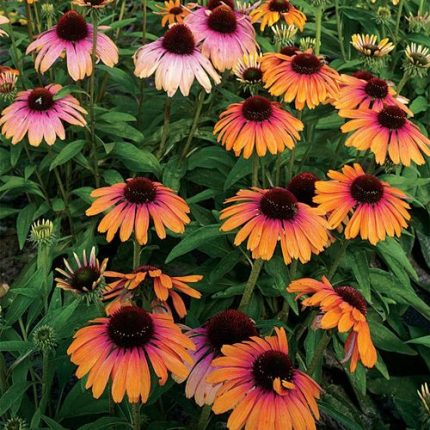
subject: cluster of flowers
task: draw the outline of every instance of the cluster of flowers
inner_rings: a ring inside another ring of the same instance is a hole
[[[147,402],[151,388],[151,367],[163,386],[170,372],[178,383],[186,380],[186,394],[200,405],[209,404],[217,415],[233,409],[227,424],[229,429],[314,428],[319,415],[317,403],[321,389],[312,378],[292,365],[285,330],[275,328],[275,336],[261,337],[253,321],[242,311],[229,310],[218,313],[199,328],[189,329],[174,323],[174,312],[182,319],[188,312],[181,294],[198,299],[201,293],[188,285],[202,280],[200,275],[170,276],[157,267],[147,265],[135,267],[132,273],[120,273],[107,270],[108,261],[99,262],[93,249],[89,257],[75,255],[76,266],[65,260],[65,268],[58,270],[57,286],[81,295],[95,294],[107,303],[105,317],[97,318],[76,333],[67,353],[77,366],[77,378],[87,377],[86,386],[99,399],[110,380],[113,401],[121,402],[126,395],[131,403]],[[315,50],[288,44],[279,48],[279,52],[259,54],[253,23],[258,22],[262,31],[282,19],[302,31],[307,17],[287,0],[268,0],[251,7],[238,7],[231,1],[210,0],[205,7],[169,0],[157,13],[162,14],[162,25],[171,24],[163,37],[138,49],[134,56],[136,77],[143,78],[155,75],[155,87],[172,97],[178,90],[187,97],[195,79],[207,93],[222,80],[219,73],[233,69],[239,80],[251,88],[261,82],[270,95],[293,104],[297,112],[331,103],[342,117],[350,120],[340,128],[343,133],[352,133],[344,144],[374,153],[376,163],[424,164],[424,155],[430,155],[430,141],[409,118],[412,113],[390,83],[367,71],[358,71],[351,76],[338,74]],[[279,244],[286,265],[297,259],[304,264],[331,245],[336,240],[330,231],[336,229],[348,240],[358,236],[374,245],[388,237],[399,236],[410,218],[405,194],[355,164],[326,174],[330,180],[319,180],[313,173],[303,172],[292,178],[288,186],[263,189],[253,186],[228,199],[220,215],[222,231],[238,230],[234,242],[237,247],[245,240],[254,260],[270,260]],[[95,189],[91,195],[95,200],[85,214],[92,217],[107,211],[97,227],[110,243],[117,234],[123,243],[133,236],[139,245],[147,245],[152,224],[159,239],[165,239],[167,230],[181,234],[190,221],[188,204],[172,190],[160,183],[144,177],[136,177],[114,185]],[[213,128],[219,142],[238,157],[263,157],[268,152],[275,155],[294,148],[305,125],[279,103],[260,95],[252,95],[244,101],[230,105]],[[305,278],[293,281],[286,290],[300,297],[307,295],[302,304],[320,308],[318,326],[325,330],[337,328],[340,333],[349,333],[345,346],[345,359],[353,372],[359,363],[372,368],[378,359],[366,318],[367,305],[360,293],[350,286],[334,288],[324,276],[321,281]],[[55,26],[37,37],[27,48],[27,53],[35,53],[35,69],[44,74],[60,57],[65,59],[70,77],[76,81],[93,74],[93,48],[98,59],[111,68],[118,63],[118,48],[104,33],[105,27],[94,28],[78,11],[72,10],[62,15]],[[29,145],[38,146],[43,140],[50,145],[66,137],[63,122],[84,127],[86,111],[72,95],[56,96],[61,90],[61,85],[52,84],[18,93],[12,104],[3,111],[0,122],[4,136],[16,144],[28,136]],[[353,35],[352,45],[365,56],[375,59],[386,56],[394,47],[386,39],[378,42],[375,36]],[[11,94],[16,85],[19,72],[7,67],[0,67],[0,91]],[[410,47],[408,57],[430,62],[430,55],[421,47]],[[75,5],[104,8],[111,0],[74,0]]]

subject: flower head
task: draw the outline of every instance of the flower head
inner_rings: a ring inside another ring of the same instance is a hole
[[[289,45],[293,44],[295,37],[297,33],[298,29],[295,25],[291,25],[279,24],[281,25],[276,25],[271,28],[273,32],[274,36],[274,41],[275,45],[282,46]]]
[[[56,60],[65,54],[67,61],[67,67],[69,75],[76,81],[91,75],[93,71],[92,59],[93,43],[93,26],[85,21],[87,20],[81,15],[77,11],[71,10],[62,15],[54,27],[39,35],[36,40],[29,45],[26,52],[28,54],[33,52],[37,53],[35,64],[36,70],[43,74],[51,67]],[[111,39],[100,31],[97,32],[96,51],[97,58],[109,67],[113,67],[118,61],[118,49]],[[105,30],[107,27],[99,27],[99,30]]]
[[[37,349],[43,352],[47,352],[52,350],[56,348],[57,344],[56,336],[54,328],[48,325],[40,325],[33,331],[32,338],[34,344]]]
[[[425,163],[425,159],[421,154],[430,155],[430,140],[420,132],[419,128],[408,119],[405,110],[397,105],[385,105],[376,110],[363,109],[357,110],[344,109],[338,112],[341,117],[352,119],[341,127],[342,132],[347,133],[353,131],[344,144],[347,146],[352,146],[360,150],[366,150],[370,149],[375,155],[375,159],[378,164],[382,164],[386,161],[387,157],[395,164],[410,165],[412,161],[420,165]]]
[[[364,56],[369,57],[383,57],[385,56],[394,49],[394,44],[390,42],[388,38],[382,39],[379,43],[376,35],[360,34],[353,34],[352,37],[352,44],[354,48]]]
[[[419,390],[417,390],[418,396],[421,402],[421,420],[422,422],[425,427],[424,428],[429,426],[430,422],[430,391],[427,383],[423,383],[425,384],[422,384]]]
[[[408,20],[409,24],[409,31],[412,32],[419,33],[423,33],[428,36],[430,33],[430,12],[425,12],[427,13],[415,15],[414,17],[411,13],[410,16],[406,18]]]
[[[142,294],[146,294],[154,292],[157,299],[162,304],[171,301],[177,314],[182,318],[188,313],[181,295],[182,294],[199,299],[202,293],[191,287],[187,284],[200,281],[203,277],[200,275],[176,276],[170,276],[162,272],[158,267],[147,265],[143,265],[134,269],[132,273],[125,274],[109,271],[105,272],[105,277],[114,279],[108,283],[104,290],[103,295],[105,300],[114,299],[107,307],[107,311],[110,313],[119,307],[125,302],[132,302],[135,294],[139,289]],[[150,291],[144,291],[149,287]],[[148,299],[151,301],[152,297]]]
[[[295,8],[291,1],[285,0],[265,0],[264,2],[252,11],[250,15],[253,23],[258,21],[260,24],[260,30],[263,32],[266,26],[272,26],[282,19],[288,26],[293,25],[302,31],[303,31],[306,20],[306,16],[302,12]]]
[[[299,131],[303,130],[304,126],[302,122],[283,109],[280,104],[261,96],[252,96],[242,102],[232,104],[220,116],[219,121],[215,124],[214,133],[227,150],[233,150],[238,157],[242,152],[244,159],[248,158],[255,152],[262,158],[268,151],[272,154],[280,153],[286,148],[292,149],[295,145],[295,141],[300,139]]]
[[[397,106],[411,116],[414,114],[405,106],[405,99],[397,95],[391,83],[377,77],[373,76],[369,79],[358,78],[353,76],[342,75],[341,88],[337,99],[334,104],[337,109],[368,109],[381,110],[385,105],[393,106]]]
[[[108,242],[112,241],[116,233],[120,230],[119,234],[121,241],[128,241],[133,231],[139,244],[143,245],[147,243],[149,224],[152,219],[157,234],[160,239],[164,239],[166,235],[165,227],[176,233],[184,233],[184,226],[191,221],[187,215],[190,211],[185,201],[172,190],[158,182],[153,181],[144,177],[128,178],[125,183],[119,183],[94,190],[90,196],[97,198],[86,212],[86,216],[93,216],[105,211],[109,210],[98,226],[98,231],[102,233],[108,232],[106,238]]]
[[[247,315],[239,311],[233,309],[229,309],[218,313],[212,317],[201,327],[188,331],[187,334],[196,346],[196,350],[191,354],[193,358],[194,363],[191,368],[186,384],[185,393],[187,398],[194,398],[196,402],[199,406],[208,405],[212,404],[219,388],[220,384],[210,385],[206,380],[207,376],[214,370],[212,363],[213,359],[221,355],[221,350],[224,345],[232,345],[247,340],[253,336],[257,336],[258,334],[255,324]]]
[[[418,45],[414,43],[409,44],[405,50],[406,60],[403,66],[405,70],[413,76],[422,78],[426,76],[430,69],[430,52],[429,48]]]
[[[318,179],[316,175],[311,172],[302,172],[291,179],[287,187],[288,191],[289,191],[296,197],[299,202],[304,203],[310,206],[316,206],[312,199],[315,195],[315,184]]]
[[[164,6],[156,4],[155,7],[160,10],[153,13],[162,16],[161,26],[171,25],[177,23],[182,24],[185,18],[190,12],[190,4],[185,7],[182,5],[180,0],[168,0],[164,2]]]
[[[92,388],[93,397],[100,398],[109,380],[112,382],[111,391],[113,402],[120,403],[126,394],[130,403],[147,402],[151,386],[151,374],[149,364],[158,378],[160,386],[167,382],[169,372],[179,378],[184,378],[189,374],[185,362],[192,364],[192,359],[187,351],[196,349],[190,339],[182,333],[180,329],[173,321],[169,315],[149,313],[139,307],[127,306],[121,308],[111,316],[90,321],[92,324],[81,329],[74,335],[74,339],[67,352],[72,362],[78,366],[76,377],[81,378],[87,375],[86,388]]]
[[[87,259],[86,250],[83,251],[82,260],[74,252],[75,267],[65,259],[63,259],[65,269],[57,268],[55,270],[64,277],[54,278],[57,284],[56,286],[66,291],[70,291],[78,295],[87,297],[94,296],[98,297],[101,293],[100,289],[104,283],[104,274],[108,261],[107,257],[100,263],[95,254],[95,247],[92,247],[89,258]]]
[[[83,7],[87,7],[95,9],[100,9],[105,7],[109,4],[113,2],[113,0],[72,0],[72,4]]]
[[[345,235],[346,239],[352,239],[360,235],[362,239],[367,240],[374,245],[379,241],[385,240],[386,236],[400,236],[402,229],[407,227],[407,221],[411,218],[408,212],[409,206],[405,201],[407,195],[372,175],[366,174],[359,164],[352,166],[343,166],[342,172],[332,171],[328,172],[329,181],[317,181],[315,185],[317,194],[314,198],[314,202],[318,204],[320,209],[328,214],[329,227],[333,229],[342,224],[346,224]]]
[[[252,92],[262,81],[262,73],[260,64],[261,54],[257,53],[250,54],[245,54],[242,58],[238,60],[234,68],[233,67],[233,72],[242,86]]]
[[[55,238],[54,229],[54,225],[51,220],[40,219],[42,220],[38,220],[31,225],[30,234],[30,241],[38,245],[48,245],[52,243]]]
[[[3,430],[27,430],[28,426],[26,422],[23,418],[17,417],[13,417],[6,420],[4,425]]]
[[[66,136],[63,122],[83,127],[87,124],[82,114],[88,113],[80,105],[78,100],[69,94],[57,99],[56,96],[63,86],[56,84],[19,92],[14,102],[9,106],[3,110],[0,120],[0,125],[2,125],[2,132],[7,139],[12,138],[12,144],[16,144],[24,139],[27,134],[30,145],[35,146],[39,146],[44,139],[48,145],[53,145],[57,137],[64,141]]]
[[[306,106],[311,109],[331,99],[336,99],[338,94],[340,77],[336,71],[324,63],[323,58],[308,51],[308,52],[299,52],[295,55],[289,56],[282,53],[270,53],[263,56],[261,67],[263,72],[263,79],[265,86],[272,95],[277,96],[283,96],[285,102],[289,103],[295,100],[295,105],[296,109],[301,110]]]
[[[274,254],[276,246],[280,242],[282,252],[285,264],[291,263],[292,259],[299,259],[303,264],[311,259],[312,254],[318,254],[323,251],[329,240],[326,220],[321,216],[322,211],[302,203],[289,191],[283,188],[262,189],[254,187],[250,190],[240,190],[235,197],[226,200],[226,203],[236,203],[222,210],[220,217],[224,222],[221,227],[221,231],[229,231],[243,225],[235,237],[234,245],[238,246],[248,237],[247,247],[251,252],[254,259],[270,260]]]
[[[256,52],[257,48],[255,37],[255,31],[248,16],[242,14],[234,11],[231,7],[222,4],[212,9],[200,8],[190,14],[186,17],[185,22],[191,29],[196,39],[196,43],[201,45],[201,50],[202,54],[209,58],[217,70],[221,72],[227,69],[232,69],[235,65],[238,58],[242,58],[246,54],[250,54]]]
[[[134,57],[135,67],[134,74],[140,78],[145,78],[150,76],[155,73],[155,84],[157,89],[166,91],[169,97],[172,97],[179,88],[184,97],[188,95],[195,78],[208,94],[212,90],[212,85],[210,79],[211,77],[215,84],[220,84],[220,77],[217,73],[208,59],[200,51],[196,42],[195,37],[188,26],[183,24],[176,24],[167,31],[164,36],[156,41],[143,46],[137,50]]]
[[[222,349],[223,356],[213,360],[213,365],[216,369],[208,375],[207,382],[214,384],[222,384],[218,391],[212,408],[216,415],[232,410],[227,423],[227,427],[232,430],[241,430],[245,428],[252,430],[263,429],[290,429],[295,430],[315,428],[315,420],[319,420],[319,413],[316,401],[320,396],[321,389],[317,383],[302,371],[294,367],[288,353],[288,345],[285,330],[275,327],[275,335],[263,338],[253,337],[249,340],[231,345],[225,345]]]
[[[350,359],[350,371],[354,372],[359,360],[365,366],[369,368],[373,367],[376,363],[377,359],[377,352],[372,342],[368,323],[366,319],[367,309],[367,305],[365,300],[359,291],[352,287],[348,286],[333,287],[325,276],[321,282],[308,278],[304,278],[293,281],[287,289],[288,292],[297,294],[296,300],[305,295],[310,296],[302,301],[303,306],[319,307],[323,315],[318,324],[323,329],[328,330],[336,327],[340,333],[350,332],[345,344],[345,354],[344,363]]]
[[[19,71],[15,69],[5,66],[0,66],[0,94],[2,98],[6,100],[15,98],[16,93],[16,85],[19,75]]]

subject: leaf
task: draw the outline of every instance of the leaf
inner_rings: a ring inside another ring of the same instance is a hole
[[[51,163],[49,169],[51,172],[55,168],[65,163],[73,158],[82,151],[85,144],[85,140],[78,140],[68,144],[59,152]]]
[[[111,428],[115,426],[121,425],[127,425],[127,421],[124,419],[113,417],[102,417],[91,423],[87,424],[84,425],[78,428],[78,430],[103,430]]]
[[[426,335],[428,336],[425,336],[409,340],[407,343],[411,343],[425,346],[429,348],[430,348],[430,335]]]
[[[236,163],[230,171],[225,181],[224,186],[224,191],[230,188],[240,180],[246,176],[250,175],[252,171],[252,163],[250,159],[246,160],[240,157]]]
[[[17,404],[21,404],[25,391],[30,387],[31,383],[26,381],[21,381],[23,382],[14,383],[4,394],[0,399],[0,416],[3,416],[12,406]]]
[[[205,243],[209,240],[228,234],[220,231],[220,227],[217,223],[216,225],[209,225],[199,228],[188,234],[173,248],[169,254],[166,259],[166,264],[177,258],[197,248]]]
[[[22,250],[24,246],[31,224],[33,220],[35,209],[36,211],[36,205],[33,203],[28,205],[19,212],[16,223],[17,235],[19,244],[19,248]]]
[[[390,330],[380,323],[374,320],[372,325],[370,323],[371,329],[372,338],[376,347],[385,351],[393,352],[412,356],[417,355],[417,352],[406,345],[404,341],[402,340]]]
[[[168,187],[176,191],[179,191],[181,183],[181,179],[185,176],[187,169],[187,160],[184,161],[180,159],[180,157],[174,154],[169,160],[163,169],[162,180],[163,184]]]
[[[410,108],[414,114],[417,114],[426,111],[429,104],[427,99],[422,96],[418,96],[420,97],[415,98],[410,105]]]
[[[51,430],[67,430],[66,428],[62,426],[54,420],[46,416],[42,415],[41,418],[47,424]]]
[[[127,169],[136,172],[151,172],[158,176],[160,174],[161,168],[159,163],[155,156],[147,150],[137,148],[134,144],[123,142],[116,142],[112,154],[120,158]]]
[[[415,233],[417,233],[417,237],[420,244],[421,250],[422,253],[425,261],[429,269],[430,267],[430,236],[425,235],[420,231],[419,230]]]
[[[360,250],[353,253],[348,256],[350,266],[351,266],[354,275],[359,285],[359,289],[365,298],[369,303],[372,303],[370,289],[370,283],[369,266],[367,258],[367,254],[364,250]]]

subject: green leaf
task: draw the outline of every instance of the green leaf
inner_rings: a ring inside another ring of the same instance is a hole
[[[220,227],[217,223],[216,225],[209,225],[199,228],[188,234],[173,248],[169,254],[166,259],[166,264],[177,258],[197,248],[205,243],[209,240],[228,234],[220,231]]]
[[[430,335],[426,336],[425,336],[409,340],[407,343],[411,343],[425,346],[429,348],[430,348]]]
[[[410,108],[414,114],[416,114],[427,111],[426,110],[429,105],[428,100],[424,97],[422,96],[418,96],[420,97],[415,98],[410,105]]]
[[[0,416],[3,416],[12,406],[17,404],[21,404],[25,391],[30,387],[31,383],[26,381],[22,381],[24,382],[19,382],[12,385],[4,394],[0,399]]]
[[[122,428],[127,425],[127,421],[123,419],[119,418],[111,417],[103,417],[91,423],[82,426],[77,429],[80,430],[103,430],[122,425],[121,428]]]
[[[250,159],[245,160],[241,156],[236,163],[230,171],[225,181],[224,186],[224,190],[228,190],[230,188],[240,180],[246,176],[250,175],[252,171],[252,163]]]
[[[66,145],[58,154],[51,163],[49,169],[51,172],[55,168],[63,164],[72,159],[81,152],[85,144],[85,140],[77,140]]]
[[[20,211],[17,217],[16,226],[18,240],[19,244],[19,248],[22,250],[26,240],[32,221],[33,221],[34,213],[36,209],[36,205],[32,202]]]
[[[412,356],[417,355],[417,352],[411,348],[402,340],[390,330],[383,325],[379,322],[373,320],[373,324],[370,324],[371,328],[371,332],[373,341],[377,348],[386,351],[398,353]]]
[[[369,303],[372,303],[370,289],[370,285],[369,264],[367,258],[367,254],[364,250],[360,250],[352,253],[348,257],[350,266],[351,266],[354,275],[359,285],[359,289],[365,298]]]
[[[187,170],[187,161],[182,161],[178,155],[173,155],[169,160],[163,169],[162,180],[163,184],[168,187],[176,191],[180,190],[181,180],[185,175]]]
[[[429,269],[430,267],[430,236],[424,235],[420,230],[416,232],[418,240],[420,244],[422,254]]]
[[[66,428],[62,426],[54,420],[46,416],[42,415],[41,418],[49,427],[52,430],[67,430]]]
[[[136,172],[151,172],[158,176],[160,173],[161,168],[157,158],[153,154],[146,150],[137,148],[136,146],[130,143],[122,142],[116,142],[112,154],[118,157],[123,163],[128,170]]]

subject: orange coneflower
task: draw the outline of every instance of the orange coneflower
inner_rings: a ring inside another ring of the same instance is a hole
[[[212,365],[213,359],[221,355],[221,350],[224,345],[230,345],[247,340],[253,336],[258,336],[258,332],[253,321],[244,313],[233,309],[229,309],[220,312],[213,316],[201,327],[189,330],[187,334],[192,340],[196,346],[196,350],[191,353],[194,363],[192,367],[186,383],[185,392],[187,398],[194,398],[195,402],[200,406],[206,404],[211,405],[213,402],[221,384],[214,385],[207,382],[206,377],[215,369]]]
[[[159,302],[164,305],[170,298],[178,315],[182,318],[188,313],[179,292],[194,298],[201,298],[201,293],[188,285],[188,283],[194,283],[200,281],[203,277],[200,275],[176,276],[170,276],[162,272],[158,267],[147,265],[143,265],[134,269],[132,273],[126,274],[110,271],[106,271],[104,277],[115,279],[106,286],[104,293],[104,300],[115,298],[107,307],[109,313],[121,306],[121,303],[132,301],[137,288],[143,285],[148,280]]]
[[[340,75],[326,64],[325,64],[322,57],[315,55],[309,50],[303,53],[299,52],[294,55],[285,55],[282,53],[270,53],[263,56],[261,67],[263,72],[263,81],[270,94],[277,96],[283,96],[285,102],[291,102],[295,99],[295,105],[296,109],[302,110],[306,104],[309,109],[313,109],[321,103],[337,99],[339,88]]]
[[[280,104],[261,96],[253,96],[241,102],[232,104],[220,115],[219,121],[215,124],[214,133],[222,144],[228,150],[233,150],[238,157],[243,151],[243,156],[246,160],[255,152],[261,157],[265,156],[268,150],[272,155],[281,152],[286,148],[291,149],[295,146],[295,141],[300,139],[299,131],[302,131],[304,127],[303,123],[288,112],[282,109]]]
[[[166,24],[171,25],[175,23],[182,24],[184,19],[190,12],[189,10],[182,5],[180,0],[169,0],[164,2],[164,6],[162,6],[157,4],[154,6],[160,10],[154,14],[163,16],[162,17],[161,25],[163,28]],[[187,7],[191,7],[188,4]]]
[[[397,106],[403,110],[409,115],[413,116],[413,113],[406,107],[407,99],[397,95],[391,84],[384,80],[374,76],[369,79],[364,79],[361,77],[342,75],[341,87],[338,98],[334,103],[335,109],[367,109],[380,110],[386,105]]]
[[[354,373],[359,359],[365,367],[371,368],[376,364],[377,358],[377,352],[372,342],[369,327],[366,319],[367,307],[366,302],[362,295],[355,288],[348,286],[333,287],[325,276],[321,282],[308,278],[303,278],[292,282],[287,289],[288,292],[298,294],[297,299],[304,295],[311,295],[302,301],[303,306],[319,306],[323,316],[319,320],[318,325],[323,329],[331,329],[336,327],[340,333],[350,332],[345,344],[345,354],[344,363],[351,358],[350,367],[350,371]]]
[[[375,176],[366,174],[358,163],[352,166],[344,166],[341,172],[330,170],[327,175],[332,180],[326,181],[317,181],[315,185],[317,194],[314,198],[314,202],[319,204],[319,208],[328,214],[329,227],[333,229],[342,224],[346,224],[345,233],[346,239],[352,239],[359,235],[364,239],[375,245],[378,241],[385,240],[386,236],[400,236],[402,229],[407,227],[407,221],[411,218],[408,212],[409,206],[404,200],[407,196],[401,191],[380,180]]]
[[[385,105],[377,110],[362,109],[356,110],[351,110],[347,109],[338,111],[341,117],[352,119],[341,127],[342,132],[346,133],[354,131],[348,138],[345,143],[346,146],[352,146],[360,150],[366,150],[370,149],[375,155],[375,159],[378,164],[383,164],[388,156],[394,164],[402,164],[409,167],[412,161],[420,165],[426,163],[422,153],[430,156],[430,139],[423,135],[417,126],[407,119],[407,115],[405,110],[396,105],[389,106]]]
[[[362,34],[353,34],[351,43],[356,50],[366,57],[381,58],[385,56],[395,48],[394,44],[390,42],[388,38],[385,38],[379,41],[376,35]]]
[[[18,70],[11,68],[7,66],[0,66],[0,95],[7,99],[12,97],[15,95],[16,85],[18,78],[19,74],[20,74]]]
[[[291,2],[287,0],[267,0],[251,11],[250,16],[253,23],[260,22],[260,30],[263,32],[266,26],[270,26],[270,27],[282,19],[289,25],[294,25],[303,31],[306,20],[305,14],[295,8]]]
[[[270,336],[263,338],[253,337],[248,341],[224,346],[221,350],[224,356],[217,358],[213,361],[213,366],[217,368],[208,376],[207,381],[214,384],[222,383],[214,402],[212,409],[217,415],[232,410],[227,423],[228,430],[278,430],[282,429],[301,430],[310,430],[315,429],[315,420],[319,420],[319,412],[316,400],[320,397],[321,389],[317,383],[306,374],[293,366],[288,353],[288,345],[285,330],[275,327],[275,336]]]
[[[87,217],[96,215],[109,209],[109,213],[105,215],[98,227],[98,231],[102,233],[107,232],[107,242],[111,241],[120,228],[120,241],[128,241],[133,231],[139,244],[143,245],[147,243],[150,220],[153,220],[156,233],[160,239],[164,239],[166,235],[165,227],[176,233],[184,233],[184,226],[191,221],[187,215],[190,211],[185,201],[172,190],[158,182],[153,181],[144,177],[128,178],[125,183],[120,183],[94,190],[90,196],[97,198],[86,212]]]
[[[127,306],[120,309],[109,317],[99,318],[92,320],[92,324],[81,329],[74,335],[74,339],[67,352],[71,357],[71,361],[78,366],[76,377],[81,378],[88,374],[86,385],[87,389],[92,388],[93,397],[100,398],[109,380],[113,381],[111,391],[113,401],[117,403],[121,402],[126,394],[130,402],[135,403],[147,401],[151,387],[151,372],[149,368],[149,363],[159,379],[159,385],[165,385],[170,371],[176,378],[185,378],[188,374],[188,369],[184,362],[193,363],[188,351],[196,348],[191,340],[181,332],[180,328],[175,324],[169,315],[149,313],[139,307]]]
[[[87,295],[96,293],[102,283],[106,267],[108,262],[107,258],[100,263],[95,254],[95,247],[92,247],[89,258],[87,259],[86,250],[83,251],[83,257],[81,261],[77,254],[73,253],[76,268],[65,259],[63,259],[65,269],[58,268],[54,269],[61,274],[64,278],[55,278],[56,286],[64,290],[72,292],[79,295]]]
[[[287,189],[278,187],[270,189],[262,189],[254,187],[250,190],[240,190],[235,197],[227,199],[225,203],[239,203],[223,209],[220,216],[220,220],[226,220],[221,227],[221,231],[229,231],[243,225],[235,238],[234,244],[238,246],[248,237],[247,248],[252,251],[252,257],[256,259],[271,260],[278,242],[280,243],[285,264],[291,263],[292,259],[299,259],[303,264],[311,259],[312,254],[318,254],[323,251],[329,240],[326,221],[321,215],[322,211],[299,202],[295,196]]]

